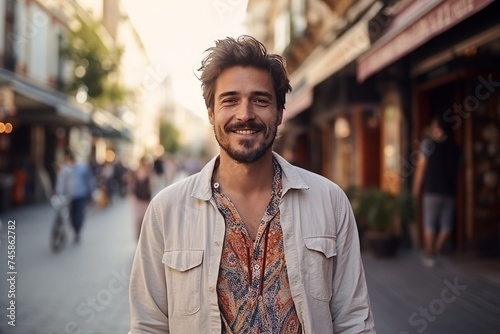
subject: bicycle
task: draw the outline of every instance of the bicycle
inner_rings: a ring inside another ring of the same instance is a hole
[[[68,234],[67,230],[70,225],[70,216],[69,207],[70,203],[69,199],[63,196],[55,195],[51,197],[50,201],[52,205],[56,210],[56,213],[51,230],[50,241],[51,250],[55,253],[60,252],[64,248],[67,243]]]

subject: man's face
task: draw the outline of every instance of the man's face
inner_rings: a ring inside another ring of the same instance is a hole
[[[222,149],[220,154],[226,154],[235,161],[242,163],[248,163],[255,162],[270,150],[275,138],[278,126],[282,119],[282,110],[278,110],[271,76],[267,71],[253,67],[234,66],[222,71],[216,82],[214,102],[214,108],[209,110],[209,119],[214,128],[215,137]]]

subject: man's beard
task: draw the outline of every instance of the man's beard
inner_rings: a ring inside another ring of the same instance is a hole
[[[262,124],[257,123],[253,121],[241,122],[228,125],[222,130],[217,131],[214,126],[215,137],[220,147],[235,161],[239,163],[251,163],[259,160],[273,145],[277,132],[277,125],[273,124],[269,128]],[[244,149],[236,149],[230,146],[232,145],[227,134],[238,129],[245,129],[256,130],[264,133],[264,137],[261,143],[256,148],[251,149],[255,143],[255,139],[243,139],[239,140],[238,145]]]

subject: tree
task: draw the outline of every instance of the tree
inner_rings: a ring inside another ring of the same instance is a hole
[[[160,143],[164,148],[166,152],[173,154],[177,152],[180,148],[179,141],[179,131],[170,121],[163,119],[160,124],[160,129],[159,133],[160,137]]]
[[[65,92],[75,95],[79,92],[85,91],[89,100],[95,105],[99,107],[106,107],[117,103],[123,101],[126,95],[125,89],[118,82],[118,72],[120,60],[123,50],[113,45],[107,45],[99,35],[99,32],[102,26],[99,22],[78,18],[78,28],[69,32],[67,43],[61,47],[60,53],[63,58],[69,60],[73,66],[73,80],[63,88]]]

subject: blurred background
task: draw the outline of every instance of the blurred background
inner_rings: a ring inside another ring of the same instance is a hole
[[[181,1],[137,0],[0,0],[0,218],[2,222],[0,277],[7,276],[8,221],[16,221],[16,327],[8,325],[9,317],[1,316],[0,333],[125,333],[128,329],[128,274],[135,246],[131,209],[126,190],[126,172],[135,170],[144,156],[160,188],[197,171],[219,151],[207,118],[197,73],[204,51],[220,38],[250,34],[264,43],[270,52],[284,56],[294,89],[289,95],[274,149],[295,164],[329,178],[340,185],[351,199],[358,221],[363,254],[377,327],[380,333],[498,333],[500,301],[500,3],[492,0],[197,0]],[[421,200],[410,195],[422,139],[427,137],[432,116],[441,114],[462,150],[452,234],[439,267],[425,269],[419,262],[423,238]],[[54,192],[58,165],[63,164],[65,147],[70,147],[80,160],[90,164],[103,191],[89,208],[81,244],[69,244],[61,253],[50,252],[49,237],[55,211],[49,201]],[[379,223],[365,220],[361,208],[387,198],[397,202]],[[391,236],[390,244],[374,247],[367,237],[373,229]],[[9,284],[2,277],[0,303],[5,311],[12,298],[8,296]],[[453,293],[454,301],[442,297],[445,290]],[[367,205],[365,191],[373,195]]]

